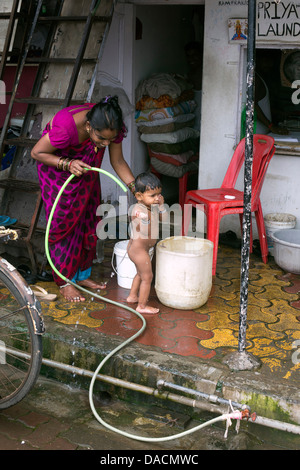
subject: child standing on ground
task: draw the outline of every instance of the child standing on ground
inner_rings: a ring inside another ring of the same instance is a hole
[[[159,221],[167,212],[164,203],[164,199],[161,193],[162,189],[160,180],[153,173],[141,173],[135,180],[135,196],[138,202],[133,207],[131,213],[131,238],[128,244],[127,252],[129,257],[136,267],[137,273],[133,280],[131,290],[126,302],[139,304],[136,309],[139,313],[152,314],[159,313],[159,309],[147,305],[150,292],[151,284],[153,277],[152,265],[149,251],[157,242],[159,235]]]

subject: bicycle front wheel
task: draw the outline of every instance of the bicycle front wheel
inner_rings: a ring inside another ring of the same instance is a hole
[[[14,267],[1,257],[0,259],[0,409],[4,409],[16,404],[27,395],[36,381],[40,371],[42,356],[42,339],[41,335],[44,329],[40,308],[40,304],[23,278]]]

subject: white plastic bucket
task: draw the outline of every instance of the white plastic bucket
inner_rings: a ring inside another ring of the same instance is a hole
[[[133,279],[137,273],[135,265],[130,259],[127,252],[127,246],[130,240],[126,240],[115,243],[112,259],[112,266],[117,275],[117,281],[119,286],[127,289],[131,289]],[[149,254],[152,260],[154,252],[154,248],[150,248]],[[113,262],[115,257],[116,264]]]
[[[206,239],[190,237],[178,237],[167,238],[159,242],[156,247],[156,272],[155,287],[156,293],[161,303],[167,306],[184,310],[195,309],[200,307],[206,303],[210,294],[212,285],[212,273],[213,243]]]
[[[268,248],[270,255],[274,256],[274,252],[273,233],[279,230],[293,229],[296,224],[296,217],[293,215],[285,213],[270,213],[265,215],[264,219],[268,244]]]

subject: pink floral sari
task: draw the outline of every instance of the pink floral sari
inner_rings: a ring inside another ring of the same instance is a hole
[[[91,267],[95,254],[97,238],[96,233],[96,227],[100,218],[95,215],[101,200],[99,173],[94,171],[89,171],[80,177],[74,177],[65,189],[54,212],[49,235],[49,250],[52,261],[61,274],[68,279],[72,279],[79,269],[83,271]],[[95,105],[90,103],[79,106],[71,106],[58,112],[44,130],[43,135],[48,133],[52,146],[57,148],[56,155],[81,160],[94,167],[100,168],[103,159],[105,148],[99,149],[96,153],[94,144],[88,139],[82,143],[78,143],[78,134],[73,115],[81,111],[91,108]],[[60,189],[71,174],[66,171],[60,171],[53,167],[37,162],[38,175],[47,219]],[[53,276],[57,285],[62,285],[66,282],[53,272]],[[123,136],[121,132],[113,142],[122,142]]]

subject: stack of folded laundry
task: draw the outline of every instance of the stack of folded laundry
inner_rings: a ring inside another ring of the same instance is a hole
[[[147,144],[150,158],[151,164],[159,173],[175,177],[181,177],[187,172],[196,169],[198,164],[199,131],[193,128],[195,116],[196,103],[193,99],[193,86],[177,75],[160,73],[153,75],[139,84],[136,90],[136,111],[135,118],[141,140]]]

